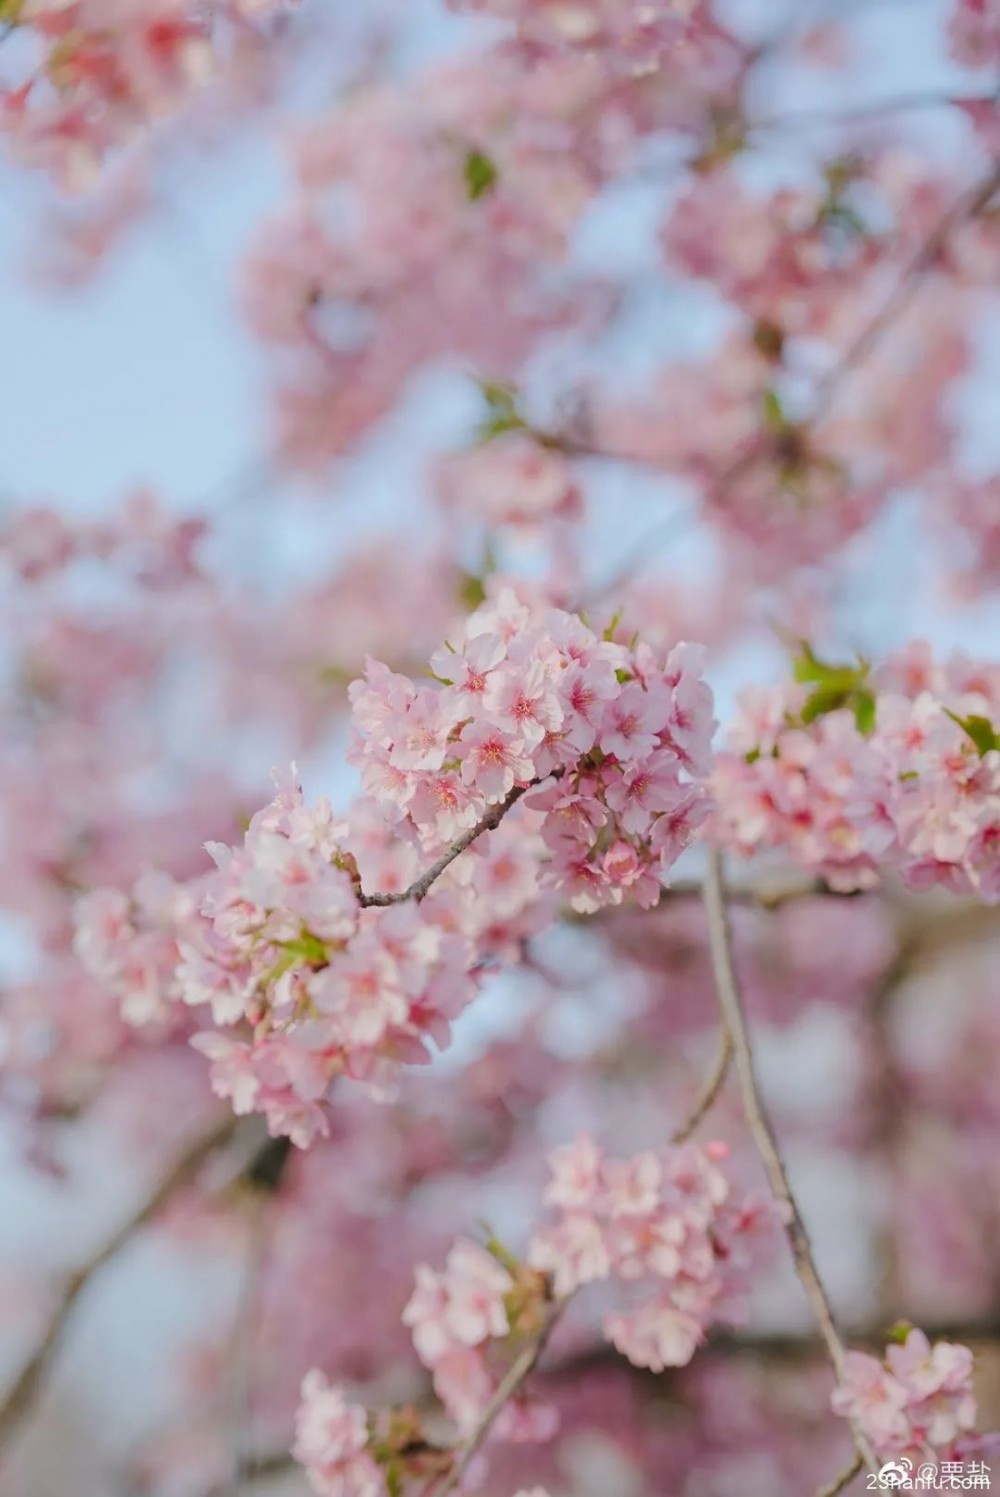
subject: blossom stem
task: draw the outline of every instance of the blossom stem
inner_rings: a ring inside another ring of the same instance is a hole
[[[470,1464],[486,1440],[493,1426],[503,1409],[535,1369],[568,1302],[569,1296],[551,1302],[540,1330],[514,1360],[473,1430],[456,1452],[454,1462],[442,1479],[425,1493],[423,1497],[446,1497],[458,1488]]]
[[[734,1048],[734,1058],[747,1124],[763,1164],[772,1192],[783,1210],[785,1233],[790,1246],[796,1271],[810,1303],[823,1341],[839,1378],[847,1352],[836,1325],[829,1299],[816,1267],[809,1237],[789,1181],[788,1173],[763,1103],[732,954],[732,943],[721,855],[711,848],[705,882],[704,895],[709,931],[709,944],[718,1002]],[[851,1422],[858,1454],[873,1472],[878,1468],[869,1440],[855,1422]]]

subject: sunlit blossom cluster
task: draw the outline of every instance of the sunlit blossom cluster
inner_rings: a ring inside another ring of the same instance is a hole
[[[471,829],[490,808],[526,788],[525,806],[544,814],[539,831],[547,849],[544,881],[564,890],[574,908],[585,913],[628,896],[643,904],[656,902],[662,878],[687,844],[707,810],[700,780],[710,765],[712,695],[701,677],[702,651],[680,643],[662,661],[643,643],[598,636],[580,617],[557,609],[534,609],[509,589],[499,589],[431,659],[432,682],[417,685],[375,663],[351,690],[356,737],[349,756],[361,769],[365,791],[434,853]]]
[[[1000,720],[1000,683],[995,668],[959,655],[936,665],[926,650],[915,647],[871,674],[872,720],[859,725],[857,706],[836,704],[812,717],[809,710],[812,688],[799,682],[745,693],[740,716],[729,733],[729,751],[720,754],[712,780],[717,804],[716,835],[746,854],[762,848],[778,848],[843,892],[873,886],[885,870],[894,869],[915,889],[939,885],[993,902],[1000,898],[1000,752],[993,744],[993,724]]]
[[[435,680],[423,686],[370,661],[366,680],[351,687],[355,736],[352,756],[362,769],[365,797],[339,822],[325,800],[309,808],[295,778],[281,782],[276,800],[252,817],[241,849],[209,844],[217,872],[184,886],[161,874],[143,877],[130,899],[115,891],[95,890],[78,907],[77,949],[92,973],[115,985],[133,1023],[163,1017],[171,1002],[209,1008],[217,1028],[193,1041],[212,1061],[213,1086],[240,1112],[264,1111],[272,1128],[305,1145],[325,1125],[320,1103],[334,1078],[343,1074],[383,1090],[400,1064],[427,1061],[429,1044],[448,1045],[451,1023],[472,998],[485,965],[518,959],[520,943],[550,916],[556,890],[583,912],[628,898],[648,905],[706,809],[698,777],[708,769],[712,701],[689,647],[678,646],[660,666],[650,650],[599,637],[577,617],[554,609],[537,616],[512,593],[500,590],[431,661]],[[408,895],[434,857],[476,833],[493,812],[492,836],[465,859],[453,858],[416,898]],[[515,833],[500,825],[504,813],[523,795]]]

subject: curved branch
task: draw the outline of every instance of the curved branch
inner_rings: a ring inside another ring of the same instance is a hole
[[[864,1462],[862,1455],[858,1452],[848,1467],[843,1471],[831,1482],[823,1486],[817,1494],[817,1497],[835,1497],[847,1487],[863,1468]]]
[[[230,1115],[189,1145],[132,1215],[116,1229],[85,1263],[70,1273],[42,1336],[0,1404],[0,1443],[9,1438],[44,1384],[78,1300],[99,1270],[124,1247],[136,1233],[153,1219],[175,1194],[194,1179],[208,1158],[231,1138],[240,1120]]]
[[[359,894],[359,903],[363,908],[386,907],[410,901],[421,902],[433,884],[460,855],[485,832],[495,829],[507,813],[521,797],[548,777],[540,777],[525,785],[515,785],[501,801],[488,808],[476,824],[458,837],[429,868],[404,890],[394,893]],[[561,772],[557,771],[550,778],[554,778]]]
[[[534,1370],[568,1301],[569,1296],[552,1302],[538,1334],[521,1351],[498,1386],[493,1396],[473,1430],[458,1450],[454,1462],[442,1480],[432,1485],[424,1497],[446,1497],[458,1487],[470,1464],[484,1443],[501,1412]]]
[[[763,1164],[773,1194],[783,1210],[785,1233],[790,1246],[797,1274],[808,1298],[824,1343],[839,1379],[846,1354],[826,1291],[815,1265],[811,1245],[775,1136],[764,1107],[732,957],[732,944],[720,853],[710,849],[704,894],[709,933],[709,944],[717,995],[725,1024],[731,1036],[747,1124]],[[878,1470],[874,1453],[862,1429],[852,1420],[856,1448],[872,1471]]]
[[[714,1104],[723,1087],[731,1065],[734,1053],[733,1041],[728,1025],[723,1024],[719,1051],[715,1061],[689,1114],[682,1124],[672,1133],[670,1141],[674,1146],[685,1143]]]

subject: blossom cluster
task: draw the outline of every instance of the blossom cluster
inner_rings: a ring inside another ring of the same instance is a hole
[[[537,442],[529,433],[513,430],[466,450],[440,460],[435,474],[437,494],[448,511],[475,520],[488,529],[508,526],[514,533],[530,533],[555,520],[579,520],[582,514],[582,496],[566,456]]]
[[[157,586],[175,585],[193,577],[197,570],[193,551],[207,528],[204,520],[172,516],[154,493],[139,489],[125,497],[118,513],[108,519],[71,521],[57,509],[43,503],[13,510],[0,528],[0,557],[24,583],[48,581],[73,563],[84,560],[115,561],[130,568],[139,582]]]
[[[313,1368],[303,1380],[292,1454],[307,1471],[312,1488],[323,1497],[383,1497],[386,1488],[377,1464],[369,1448],[368,1418],[363,1407],[348,1402],[340,1387],[330,1384],[319,1370]]]
[[[223,44],[231,52],[256,36],[265,13],[278,8],[285,0],[211,0],[205,5],[186,0],[146,0],[125,6],[118,0],[15,0],[3,8],[3,20],[32,42],[33,59],[21,83],[0,88],[0,128],[19,160],[49,169],[64,188],[78,192],[92,186],[107,153],[131,140],[161,117],[172,113],[215,72]]]
[[[413,371],[439,359],[456,360],[497,380],[517,379],[539,343],[568,327],[591,334],[613,311],[616,297],[608,280],[569,266],[570,251],[585,211],[634,156],[638,143],[668,121],[696,134],[703,128],[707,102],[690,83],[691,52],[676,48],[661,73],[634,77],[605,65],[576,48],[549,51],[527,67],[517,49],[501,43],[411,77],[362,85],[330,112],[296,130],[291,144],[294,190],[288,208],[264,225],[247,262],[244,283],[248,319],[277,361],[275,409],[278,442],[284,459],[305,471],[322,471],[393,409]],[[714,23],[707,89],[726,89],[745,62],[746,47]],[[482,316],[486,288],[504,316]]]
[[[869,1439],[880,1462],[904,1456],[916,1462],[948,1456],[975,1427],[976,1403],[972,1388],[973,1353],[963,1345],[940,1341],[931,1346],[924,1332],[908,1327],[903,1339],[888,1345],[884,1361],[866,1353],[852,1351],[847,1354],[839,1385],[833,1395],[832,1406],[836,1413],[853,1420]]]
[[[702,653],[694,646],[677,644],[662,664],[643,642],[618,643],[611,628],[601,638],[579,616],[557,609],[537,609],[501,587],[430,660],[435,681],[420,686],[374,662],[350,691],[356,732],[349,758],[361,768],[365,792],[434,854],[468,831],[491,809],[526,790],[525,805],[544,814],[539,831],[547,849],[546,882],[566,891],[573,907],[585,913],[628,896],[643,905],[656,902],[663,876],[687,844],[708,809],[700,780],[710,767],[711,693],[701,676]]]
[[[572,4],[558,0],[450,0],[456,9],[486,13],[515,26],[519,40],[532,50],[541,53],[576,49],[598,56],[622,72],[643,72],[655,69],[667,54],[689,44],[697,23],[705,24],[709,7],[696,0],[573,0]]]
[[[551,1276],[556,1296],[566,1296],[585,1284],[610,1278],[628,1286],[633,1303],[626,1310],[609,1312],[604,1319],[604,1334],[632,1364],[657,1371],[689,1362],[711,1323],[736,1317],[763,1222],[762,1207],[750,1199],[737,1199],[720,1164],[728,1152],[724,1145],[672,1147],[622,1160],[608,1158],[585,1136],[550,1156],[552,1178],[544,1200],[558,1211],[557,1220],[536,1233],[528,1253],[529,1262]]]
[[[498,1349],[538,1330],[546,1313],[547,1287],[543,1274],[519,1263],[498,1246],[492,1253],[472,1240],[459,1238],[450,1249],[443,1272],[422,1264],[417,1267],[415,1291],[403,1313],[404,1324],[411,1328],[415,1350],[433,1377],[435,1392],[461,1434],[473,1429],[495,1394],[507,1356],[497,1355]],[[494,1428],[499,1438],[522,1441],[545,1440],[554,1430],[553,1410],[522,1398],[507,1403]]]
[[[336,1077],[345,1074],[383,1091],[398,1064],[428,1059],[427,1042],[448,1043],[450,1022],[474,993],[473,945],[453,920],[454,893],[436,892],[422,903],[364,910],[359,899],[357,863],[341,849],[349,826],[334,821],[328,802],[308,807],[296,780],[282,782],[276,800],[253,816],[240,849],[209,843],[217,871],[191,888],[180,886],[173,897],[174,923],[151,920],[142,880],[131,900],[100,890],[80,902],[76,948],[94,973],[116,983],[131,1016],[139,1021],[155,1015],[156,998],[147,989],[159,983],[160,1001],[209,1007],[216,1027],[192,1040],[212,1061],[212,1087],[240,1113],[263,1111],[273,1132],[286,1134],[303,1147],[328,1126],[319,1103]]]
[[[705,793],[695,778],[708,768],[712,700],[688,646],[677,646],[661,667],[647,648],[599,637],[577,617],[554,609],[537,614],[502,588],[431,661],[436,680],[421,686],[375,662],[351,689],[355,734],[352,756],[362,769],[365,796],[339,821],[325,799],[309,808],[295,777],[280,782],[276,800],[252,817],[240,848],[208,844],[217,871],[183,885],[160,873],[144,876],[131,897],[99,889],[79,901],[76,948],[91,972],[117,989],[133,1023],[163,1017],[173,1002],[210,1009],[216,1028],[193,1041],[212,1061],[213,1087],[240,1112],[264,1111],[271,1127],[305,1146],[326,1125],[320,1103],[332,1081],[343,1074],[383,1092],[401,1064],[426,1062],[430,1043],[448,1045],[451,1023],[471,999],[486,963],[517,960],[524,939],[544,923],[560,890],[584,912],[627,897],[648,904],[705,810]],[[523,797],[516,826],[502,826],[504,815]],[[446,861],[423,886],[420,875],[441,855]],[[473,840],[475,854],[456,855]]]
[[[491,1405],[514,1353],[542,1335],[556,1308],[579,1288],[603,1279],[652,1291],[624,1312],[605,1315],[604,1333],[633,1364],[657,1371],[689,1362],[709,1323],[732,1315],[738,1306],[752,1242],[762,1224],[759,1208],[736,1200],[720,1163],[727,1153],[723,1145],[673,1147],[624,1159],[607,1158],[588,1137],[550,1155],[551,1179],[545,1200],[559,1212],[557,1221],[538,1230],[521,1262],[493,1237],[485,1246],[461,1237],[452,1245],[443,1270],[418,1265],[414,1292],[402,1315],[420,1359],[432,1374],[435,1391],[462,1439],[469,1438]],[[316,1369],[303,1380],[295,1452],[322,1497],[347,1497],[379,1490],[376,1461],[397,1480],[416,1474],[430,1447],[418,1423],[391,1418],[382,1430]],[[545,1441],[556,1431],[557,1413],[518,1388],[491,1423],[491,1437],[506,1441]]]
[[[959,655],[936,665],[926,648],[914,646],[869,675],[865,668],[833,668],[825,686],[796,682],[743,694],[740,716],[730,732],[729,751],[719,755],[712,783],[716,804],[715,835],[746,854],[762,848],[778,848],[843,892],[874,886],[882,870],[893,868],[914,888],[939,885],[995,903],[1000,897],[1000,758],[992,724],[1000,721],[1000,676],[994,668]]]

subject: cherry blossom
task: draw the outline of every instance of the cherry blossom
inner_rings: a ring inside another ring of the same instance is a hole
[[[972,1389],[973,1358],[969,1348],[941,1341],[932,1346],[922,1331],[908,1327],[900,1340],[887,1346],[884,1363],[869,1354],[853,1351],[847,1357],[842,1380],[832,1399],[835,1413],[860,1419],[870,1437],[881,1461],[904,1455],[916,1461],[945,1458],[959,1447],[959,1441],[975,1428],[976,1404]]]

